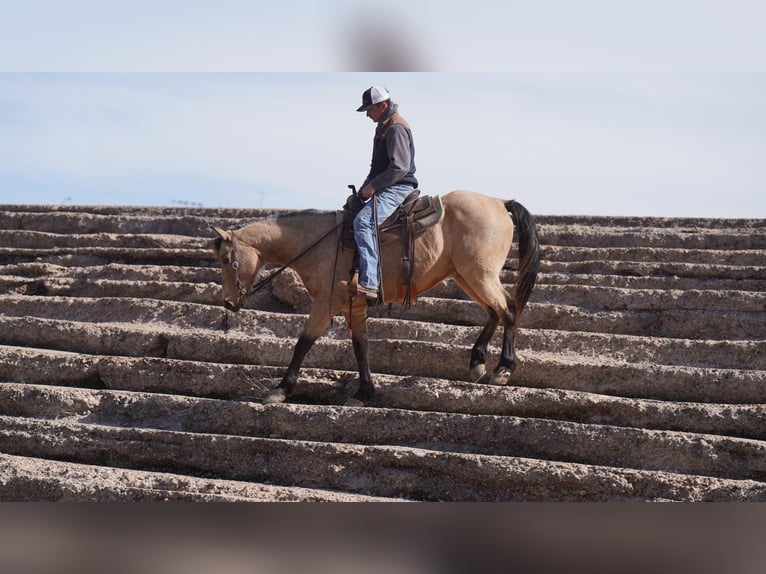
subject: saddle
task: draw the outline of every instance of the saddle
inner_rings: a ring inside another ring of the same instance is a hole
[[[403,302],[406,308],[415,303],[416,291],[414,281],[414,253],[416,237],[429,227],[441,221],[443,214],[443,206],[440,196],[420,196],[420,190],[415,189],[386,221],[379,224],[379,243],[381,247],[397,241],[402,241],[402,263],[397,301]],[[345,207],[342,241],[345,248],[356,249],[353,228],[353,221],[356,214],[363,205],[356,194],[348,197]],[[354,262],[355,270],[357,263],[357,256],[355,253]]]
[[[420,197],[420,190],[416,189],[412,192],[390,217],[380,224],[380,242],[382,246],[409,235],[410,226],[413,236],[419,235],[424,230],[440,221],[444,212],[440,196],[426,196]]]

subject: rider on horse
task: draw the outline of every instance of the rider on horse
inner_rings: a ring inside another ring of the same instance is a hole
[[[360,190],[361,198],[367,202],[354,218],[354,234],[359,256],[359,275],[357,292],[372,300],[377,300],[380,283],[379,260],[376,223],[386,220],[417,187],[418,183],[415,177],[414,146],[410,125],[398,114],[398,105],[392,101],[389,93],[385,88],[373,86],[363,93],[362,104],[356,111],[365,113],[377,126],[374,138],[370,171]],[[348,288],[348,282],[342,282],[343,287]],[[374,196],[376,201],[366,201]]]

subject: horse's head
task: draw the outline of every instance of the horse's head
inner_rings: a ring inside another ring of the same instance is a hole
[[[221,262],[224,305],[228,310],[237,311],[245,305],[249,293],[254,283],[259,267],[259,256],[255,249],[238,241],[233,232],[223,230],[217,227],[211,227],[218,237],[211,244],[216,256]]]

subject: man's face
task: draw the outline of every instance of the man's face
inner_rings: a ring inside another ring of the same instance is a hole
[[[373,105],[367,109],[366,114],[371,120],[377,123],[383,115],[386,109],[388,104],[385,102],[381,102]]]

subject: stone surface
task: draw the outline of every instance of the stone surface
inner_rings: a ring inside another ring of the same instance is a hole
[[[399,500],[432,501],[766,500],[766,221],[621,217],[539,216],[543,263],[539,281],[522,318],[518,342],[520,365],[505,388],[471,383],[467,357],[483,322],[483,312],[449,280],[437,286],[410,309],[379,307],[370,310],[371,361],[378,392],[368,407],[344,407],[358,380],[345,322],[339,316],[307,356],[295,397],[286,403],[261,404],[282,376],[311,304],[299,278],[289,270],[251,298],[249,307],[236,315],[222,308],[219,267],[208,250],[209,223],[233,228],[278,212],[260,210],[0,205],[0,500],[301,500],[334,501]],[[516,265],[513,248],[502,279],[510,287]],[[498,358],[498,335],[491,346],[490,368]]]

